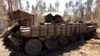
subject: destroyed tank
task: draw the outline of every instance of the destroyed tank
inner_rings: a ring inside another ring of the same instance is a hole
[[[68,45],[71,41],[72,43],[80,40],[89,39],[93,36],[95,35],[96,27],[97,29],[97,24],[95,23],[68,23],[64,22],[60,16],[56,15],[55,16],[55,17],[50,14],[49,16],[48,14],[45,18],[45,22],[48,24],[43,23],[43,24],[36,25],[22,26],[20,23],[21,23],[21,19],[20,21],[19,19],[19,24],[15,24],[9,27],[7,27],[9,28],[4,31],[6,32],[3,32],[1,37],[4,38],[4,44],[6,47],[7,48],[10,50],[18,53],[18,52],[28,56],[33,55],[37,55],[41,53],[46,50],[54,50],[58,48],[59,46],[63,46]]]

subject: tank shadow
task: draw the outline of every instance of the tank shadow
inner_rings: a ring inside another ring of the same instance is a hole
[[[71,51],[78,50],[80,49],[80,46],[82,46],[88,42],[84,41],[78,41],[78,42],[71,44],[69,44],[65,46],[64,47],[50,53],[48,53],[44,55],[41,56],[63,56],[63,54]]]

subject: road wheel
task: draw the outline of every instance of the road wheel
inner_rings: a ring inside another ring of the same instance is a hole
[[[68,41],[68,37],[61,36],[60,38],[59,36],[59,42],[63,45],[64,45],[68,44],[69,40]]]
[[[38,54],[42,49],[42,42],[40,40],[34,39],[30,39],[32,40],[27,41],[24,48],[26,53],[32,55]]]
[[[58,45],[58,41],[57,40],[47,39],[45,42],[45,47],[48,49],[52,50],[56,49],[56,48]]]

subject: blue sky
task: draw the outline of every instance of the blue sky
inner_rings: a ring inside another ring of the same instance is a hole
[[[42,0],[46,2],[46,6],[48,7],[50,3],[54,6],[55,6],[55,1],[59,1],[59,11],[62,12],[65,10],[65,3],[71,1],[69,0]],[[31,6],[32,4],[35,5],[36,5],[36,0],[28,0]],[[82,0],[82,3],[86,2],[86,0]],[[72,1],[76,2],[74,1],[80,1],[78,0],[72,0]],[[22,3],[25,5],[26,5],[26,2]],[[30,8],[30,10],[31,10],[31,9]]]

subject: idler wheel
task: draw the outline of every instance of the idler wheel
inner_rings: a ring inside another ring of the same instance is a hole
[[[33,55],[37,54],[41,51],[42,47],[42,44],[40,40],[34,39],[30,39],[32,40],[27,41],[24,48],[25,48],[25,52],[28,54]]]
[[[45,42],[45,47],[48,49],[52,50],[56,49],[56,48],[58,45],[58,41],[57,40],[47,39]]]
[[[64,45],[68,44],[69,40],[68,41],[68,37],[61,36],[60,38],[59,36],[59,42],[63,45]]]

